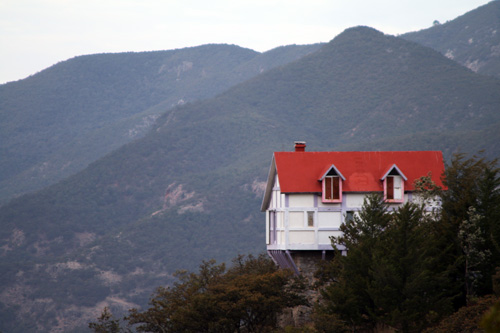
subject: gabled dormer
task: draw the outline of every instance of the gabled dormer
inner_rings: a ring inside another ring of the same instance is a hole
[[[407,178],[403,173],[397,166],[396,164],[393,164],[382,177],[381,180],[383,182],[384,194],[384,199],[386,202],[401,203],[404,201],[404,185]]]
[[[343,181],[345,181],[345,178],[336,167],[332,164],[323,174],[319,180],[322,182],[322,203],[338,203],[342,202],[342,189]]]

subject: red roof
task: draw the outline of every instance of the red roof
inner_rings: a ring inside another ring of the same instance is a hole
[[[430,171],[433,181],[438,185],[443,187],[440,177],[445,170],[441,151],[386,151],[384,152],[275,152],[274,156],[280,187],[282,193],[302,193],[321,192],[321,184],[319,180],[332,165],[345,177],[342,187],[343,192],[360,192],[383,191],[383,185],[381,180],[395,164],[407,179],[405,183],[405,190],[414,190],[413,183],[415,179],[427,175]]]

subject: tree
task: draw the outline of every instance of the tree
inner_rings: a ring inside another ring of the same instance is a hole
[[[112,314],[106,306],[102,311],[101,316],[97,318],[97,322],[93,322],[89,323],[88,327],[96,333],[115,333],[126,332],[121,328],[119,319],[115,319]]]
[[[435,247],[436,236],[433,225],[437,223],[432,217],[426,213],[425,207],[414,203],[406,203],[391,214],[391,220],[374,252],[374,261],[378,264],[374,266],[372,280],[368,290],[378,311],[377,322],[393,327],[403,332],[419,331],[430,325],[442,315],[451,310],[451,302],[447,294],[445,269],[440,265],[440,256]]]
[[[389,223],[390,217],[387,213],[387,207],[380,195],[369,195],[364,199],[363,209],[350,220],[340,226],[343,235],[332,239],[332,247],[343,246],[348,250],[348,256],[343,256],[339,250],[335,250],[334,259],[319,272],[322,282],[327,285],[321,291],[322,303],[315,308],[315,326],[319,329],[322,320],[328,317],[335,321],[337,326],[354,329],[371,329],[376,325],[378,313],[369,291],[370,286],[373,281],[373,270],[377,264],[374,260],[373,253],[378,245],[381,236]]]
[[[486,296],[475,299],[471,304],[462,307],[457,311],[444,319],[438,324],[423,331],[425,333],[438,333],[461,332],[484,332],[479,325],[486,329],[495,325],[495,321],[499,318],[490,318],[493,320],[488,322],[489,318],[481,325],[481,321],[487,316],[489,310],[494,306],[495,302],[498,302],[498,297],[494,297],[493,295]],[[486,332],[498,332],[498,330],[491,330],[493,331],[486,330]]]
[[[469,218],[465,220],[461,223],[458,236],[461,243],[465,261],[465,281],[466,299],[468,305],[471,298],[477,296],[477,286],[479,281],[482,277],[482,273],[479,269],[484,262],[488,259],[492,252],[488,249],[482,250],[485,240],[480,226],[480,222],[484,217],[477,213],[475,207],[471,206],[468,212]]]
[[[432,179],[432,175],[430,171],[426,176],[422,176],[414,181],[415,192],[416,196],[420,198],[421,203],[429,207],[436,208],[441,206],[442,187],[437,185]],[[432,213],[436,219],[439,213],[439,209],[433,209]]]
[[[475,243],[478,251],[490,251],[491,255],[487,258],[475,269],[482,277],[476,279],[478,295],[485,295],[492,292],[491,277],[494,273],[500,259],[500,185],[499,170],[497,166],[497,160],[488,161],[475,155],[466,159],[464,154],[456,154],[449,165],[447,165],[443,178],[443,184],[448,188],[441,193],[442,205],[442,216],[440,225],[441,243],[442,252],[448,257],[446,265],[454,268],[454,272],[450,275],[449,281],[455,281],[455,289],[462,294],[456,303],[457,308],[465,304],[468,293],[467,289],[470,283],[466,280],[470,277],[466,271],[466,255],[464,251],[463,240],[460,236],[460,228],[465,226],[463,221],[469,221],[471,206],[482,217],[477,222]]]
[[[138,332],[264,332],[276,327],[276,317],[284,308],[304,304],[305,300],[298,294],[300,284],[295,283],[292,272],[285,270],[278,270],[272,261],[264,255],[254,257],[250,255],[246,257],[240,256],[235,259],[231,268],[226,271],[224,263],[218,266],[214,260],[202,263],[198,273],[178,272],[179,282],[172,287],[159,288],[150,302],[151,307],[142,312],[136,309],[131,309],[127,319],[131,325],[135,325]]]
[[[135,308],[130,310],[127,319],[131,325],[140,324],[135,328],[140,332],[174,332],[191,329],[198,330],[200,326],[207,322],[206,316],[211,316],[209,303],[207,306],[207,311],[203,312],[199,311],[200,299],[210,284],[214,284],[216,280],[220,279],[225,270],[225,264],[216,265],[214,260],[204,261],[200,266],[198,274],[181,271],[176,272],[175,275],[179,281],[175,283],[173,287],[159,287],[150,301],[150,308],[143,312],[141,312]],[[202,331],[207,331],[205,326]]]
[[[327,285],[321,290],[322,300],[315,310],[315,326],[319,331],[328,332],[320,320],[329,319],[334,323],[338,331],[349,330],[369,330],[378,325],[385,325],[393,327],[403,332],[418,331],[436,321],[443,314],[451,311],[451,303],[445,283],[447,275],[440,262],[441,258],[435,245],[436,237],[435,220],[425,212],[424,207],[409,202],[394,211],[389,211],[380,195],[371,195],[366,198],[360,214],[341,226],[344,235],[332,240],[333,247],[344,245],[347,250],[347,256],[342,256],[338,250],[333,260],[318,274]]]
[[[487,165],[484,170],[483,175],[479,184],[479,192],[477,208],[477,213],[482,216],[480,227],[485,241],[481,250],[490,252],[490,256],[484,262],[482,266],[483,276],[482,284],[479,285],[479,293],[486,294],[491,292],[492,288],[490,276],[494,275],[497,268],[500,267],[500,181],[499,170],[496,166],[496,160]]]
[[[497,301],[488,311],[483,317],[481,321],[480,326],[484,329],[486,333],[492,333],[499,332],[500,330],[500,300],[497,300]]]

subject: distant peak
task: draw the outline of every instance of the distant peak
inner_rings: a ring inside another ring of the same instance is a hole
[[[361,38],[365,39],[366,38],[372,39],[373,38],[379,38],[384,36],[385,34],[373,28],[366,26],[357,26],[355,27],[348,28],[341,33],[333,39],[330,43],[335,43],[336,41],[357,38],[355,39]]]
[[[359,33],[371,33],[371,34],[375,33],[381,35],[383,35],[383,33],[371,27],[367,26],[356,26],[354,27],[348,28],[342,33],[350,33],[354,32]]]

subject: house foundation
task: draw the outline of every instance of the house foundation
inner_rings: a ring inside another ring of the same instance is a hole
[[[303,294],[308,303],[307,307],[303,305],[291,308],[285,309],[279,318],[278,321],[280,327],[284,328],[288,326],[295,327],[302,327],[312,325],[312,319],[311,317],[314,305],[319,300],[319,291],[314,286],[317,281],[314,275],[322,261],[333,259],[334,251],[290,251],[288,256],[292,259],[297,271],[304,280],[306,284],[306,288]]]

